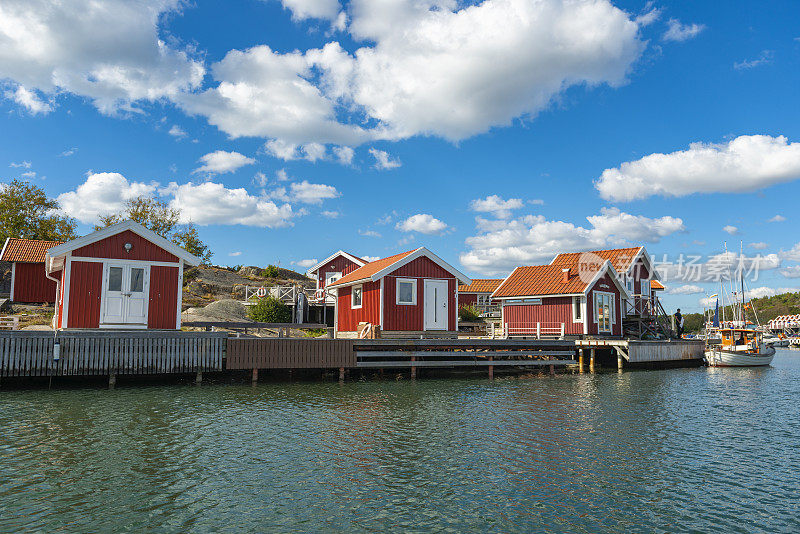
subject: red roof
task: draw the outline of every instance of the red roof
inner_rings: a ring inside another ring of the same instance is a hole
[[[415,249],[381,259],[368,263],[343,277],[327,287],[342,286],[361,281],[369,278],[380,271],[400,261],[414,252],[419,249]]]
[[[1,261],[28,263],[44,263],[46,251],[51,248],[63,244],[59,241],[53,241],[37,240],[17,238],[9,238],[4,246],[0,260]]]
[[[657,280],[651,280],[651,289],[654,290],[664,290],[665,286]]]
[[[525,266],[516,268],[492,295],[493,298],[566,294],[577,294],[582,293],[586,290],[588,283],[582,280],[575,269],[571,269],[567,283],[562,281],[564,267],[560,265],[541,265],[539,266]]]
[[[460,285],[458,288],[459,293],[491,293],[496,290],[503,281],[503,279],[472,279],[472,284],[468,285]]]
[[[627,273],[633,260],[639,253],[643,247],[632,247],[628,248],[601,250],[585,252],[565,253],[559,254],[550,264],[554,266],[577,268],[580,261],[592,260],[590,255],[598,256],[602,261],[609,260],[617,272],[621,274]]]

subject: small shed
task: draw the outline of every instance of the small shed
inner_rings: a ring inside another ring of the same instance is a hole
[[[471,283],[470,279],[426,248],[419,248],[368,263],[329,285],[328,292],[335,291],[336,332],[338,337],[355,337],[359,323],[367,323],[381,327],[382,332],[393,337],[415,337],[428,332],[447,333],[457,333],[457,285]]]
[[[503,279],[472,279],[472,283],[468,285],[460,285],[458,289],[458,303],[459,309],[466,306],[472,306],[478,309],[482,313],[487,311],[499,303],[491,299],[491,295],[503,281]]]
[[[44,265],[48,274],[58,280],[54,327],[60,328],[180,329],[184,265],[199,265],[200,259],[134,221],[125,221],[48,249]]]
[[[0,256],[0,261],[11,262],[11,280],[9,300],[20,303],[54,303],[56,296],[56,282],[46,277],[45,264],[45,256],[48,249],[61,244],[63,242],[17,238],[7,238]]]
[[[491,296],[501,302],[501,320],[506,336],[555,337],[591,335],[606,336],[622,336],[622,307],[625,300],[630,297],[611,261],[607,260],[592,272],[576,272],[573,268],[559,265],[545,265],[517,267],[503,282]]]
[[[341,250],[339,250],[309,269],[305,274],[316,281],[316,288],[318,296],[315,300],[321,300],[324,288],[344,276],[365,265],[367,261],[359,257]]]

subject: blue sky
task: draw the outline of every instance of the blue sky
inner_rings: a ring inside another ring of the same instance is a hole
[[[45,188],[88,233],[93,220],[137,194],[155,195],[181,209],[214,250],[214,264],[277,264],[298,269],[341,248],[360,255],[378,257],[425,245],[472,276],[501,276],[516,265],[548,262],[557,252],[642,244],[659,260],[715,264],[725,241],[736,253],[743,242],[753,295],[800,288],[800,239],[796,206],[800,191],[800,7],[795,1],[752,3],[606,1],[436,0],[250,0],[189,4],[176,0],[110,1],[100,6],[81,0],[54,7],[47,2],[7,0],[0,7],[0,180],[25,177]],[[704,294],[716,292],[712,266],[698,279],[675,274],[666,268],[667,306],[696,311]]]

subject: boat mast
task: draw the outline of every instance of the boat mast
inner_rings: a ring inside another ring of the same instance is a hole
[[[743,257],[743,245],[744,244],[740,243],[740,271],[741,293],[741,309],[740,316],[741,314],[742,329],[745,325],[745,311],[744,306],[745,302],[744,287],[743,268],[744,270]]]

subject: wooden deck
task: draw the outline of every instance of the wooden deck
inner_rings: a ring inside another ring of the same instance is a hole
[[[226,369],[303,369],[314,368],[323,369],[344,367],[351,368],[356,366],[356,360],[353,348],[354,340],[310,339],[242,338],[230,338],[227,344],[227,354]]]
[[[59,332],[55,338],[53,332],[27,331],[0,332],[0,377],[74,376],[144,374],[194,373],[206,371],[221,371],[223,367],[223,354],[227,335],[223,333],[188,332],[147,330],[129,331],[76,330]],[[61,350],[58,359],[54,359],[54,343],[57,339]]]

